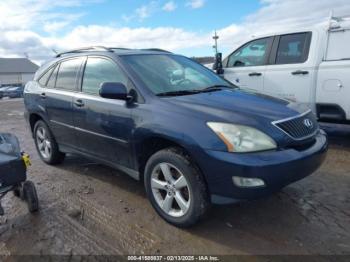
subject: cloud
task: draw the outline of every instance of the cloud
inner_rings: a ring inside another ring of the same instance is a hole
[[[331,1],[325,0],[312,1],[304,0],[286,0],[282,1],[276,0],[262,0],[261,2],[263,6],[256,12],[247,16],[242,24],[233,24],[218,30],[218,35],[220,36],[219,45],[227,49],[227,51],[234,49],[243,42],[255,36],[256,37],[272,33],[282,33],[289,29],[295,29],[308,28],[316,25],[327,24],[331,10],[335,16],[342,16],[350,14],[350,2],[347,0],[335,0]]]
[[[66,49],[69,42],[69,48],[75,48],[88,45],[102,45],[115,47],[146,48],[158,47],[170,50],[176,50],[184,47],[184,43],[186,43],[186,47],[193,47],[201,45],[203,41],[207,42],[207,37],[193,32],[186,31],[182,29],[170,27],[166,27],[148,28],[150,27],[133,28],[125,27],[119,28],[95,25],[89,26],[80,26],[76,28],[64,37],[60,39],[54,38],[46,38],[43,42],[48,46],[52,46],[58,50]]]
[[[78,17],[82,15],[74,9],[75,13],[64,13],[64,14],[56,12],[55,9],[61,7],[70,7],[72,8],[97,2],[101,2],[101,0],[62,0],[58,1],[40,0],[12,0],[10,1],[0,1],[0,30],[11,29],[24,29],[33,28],[36,26],[41,26],[42,24],[55,22],[56,23],[71,22],[73,17]]]
[[[205,0],[191,0],[187,2],[186,5],[187,6],[192,8],[193,9],[197,9],[203,7],[205,3]]]
[[[41,0],[33,1],[25,0],[13,0],[5,2],[0,2],[0,56],[22,56],[26,52],[34,61],[42,61],[54,55],[51,49],[62,50],[91,45],[100,45],[139,48],[158,47],[177,52],[183,52],[187,55],[198,54],[198,50],[203,50],[202,55],[212,55],[212,30],[217,29],[219,37],[219,49],[225,53],[233,49],[253,36],[257,36],[269,33],[284,31],[288,28],[294,27],[299,29],[323,22],[327,22],[327,18],[332,8],[335,15],[343,15],[350,14],[350,4],[348,0],[320,0],[316,1],[302,0],[286,0],[282,1],[272,0],[261,0],[262,8],[244,18],[241,23],[228,25],[222,28],[216,28],[214,23],[210,29],[196,32],[174,27],[130,27],[91,25],[74,27],[65,34],[43,34],[33,30],[45,26],[47,30],[59,30],[62,26],[69,26],[63,23],[67,20],[60,20],[60,14],[50,6],[57,3]],[[60,0],[60,5],[68,5],[72,7],[83,4],[83,1]],[[155,5],[157,11],[139,12],[142,17],[158,12],[163,6]]]
[[[136,9],[135,12],[136,16],[141,20],[142,20],[150,16],[152,12],[152,8],[149,6],[144,5],[144,6],[141,7]]]
[[[140,22],[141,22],[145,19],[150,17],[151,16],[156,12],[159,10],[159,5],[158,1],[152,1],[135,9],[133,13],[129,15],[124,14],[123,16],[122,14],[122,19],[126,22],[130,22],[131,20],[136,19]]]
[[[162,8],[163,10],[167,12],[171,12],[175,10],[177,7],[175,3],[173,2],[175,1],[170,1],[166,3],[165,3],[163,7]]]

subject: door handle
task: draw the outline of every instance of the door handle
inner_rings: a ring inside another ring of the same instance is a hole
[[[293,72],[290,74],[295,75],[306,75],[310,73],[308,71],[298,70]]]
[[[253,72],[248,74],[250,76],[261,76],[262,74],[258,72]]]
[[[83,107],[84,105],[83,101],[80,99],[78,99],[74,101],[74,104],[78,107]]]
[[[45,94],[44,92],[40,94],[40,97],[43,99],[47,98],[46,97],[46,92]]]

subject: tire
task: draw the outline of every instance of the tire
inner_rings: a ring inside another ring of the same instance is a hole
[[[39,203],[35,186],[33,182],[29,181],[25,181],[23,185],[23,190],[24,198],[27,203],[28,207],[28,209],[31,213],[35,212],[39,210]]]
[[[164,220],[173,225],[179,227],[189,227],[195,224],[206,215],[210,207],[210,203],[206,185],[199,170],[190,159],[185,155],[181,149],[175,148],[169,148],[160,151],[151,156],[146,165],[145,169],[144,182],[147,195],[152,205],[156,211]],[[171,174],[170,179],[165,178]]]
[[[45,122],[41,120],[38,120],[35,125],[34,128],[34,138],[37,151],[41,159],[46,163],[50,165],[56,165],[62,163],[65,157],[64,153],[60,152],[56,141],[54,137],[49,128]],[[51,148],[46,151],[43,147],[46,147]]]

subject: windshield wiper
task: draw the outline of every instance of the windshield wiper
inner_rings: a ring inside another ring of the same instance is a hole
[[[180,90],[176,91],[172,91],[164,92],[156,94],[158,96],[174,96],[189,95],[198,93],[201,91],[195,90]]]
[[[213,85],[211,86],[210,86],[200,90],[197,90],[197,91],[202,93],[205,92],[219,91],[225,89],[232,89],[236,88],[234,86],[226,85]]]
[[[185,90],[171,91],[159,93],[158,92],[157,96],[175,96],[188,95],[202,93],[208,92],[219,91],[225,89],[232,89],[236,88],[234,86],[226,85],[213,85],[202,89]]]

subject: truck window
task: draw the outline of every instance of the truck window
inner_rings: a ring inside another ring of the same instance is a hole
[[[301,33],[285,35],[280,36],[279,44],[278,46],[275,64],[290,64],[303,63],[307,60],[308,56],[311,36],[311,33],[307,32],[308,33]]]
[[[246,44],[237,50],[228,57],[227,67],[237,67],[256,66],[265,65],[271,44],[271,38],[265,38],[261,39],[255,40]]]
[[[346,60],[350,59],[350,51],[349,47],[350,37],[350,30],[340,30],[336,31],[330,31],[329,34],[329,38],[327,51],[326,60]]]

